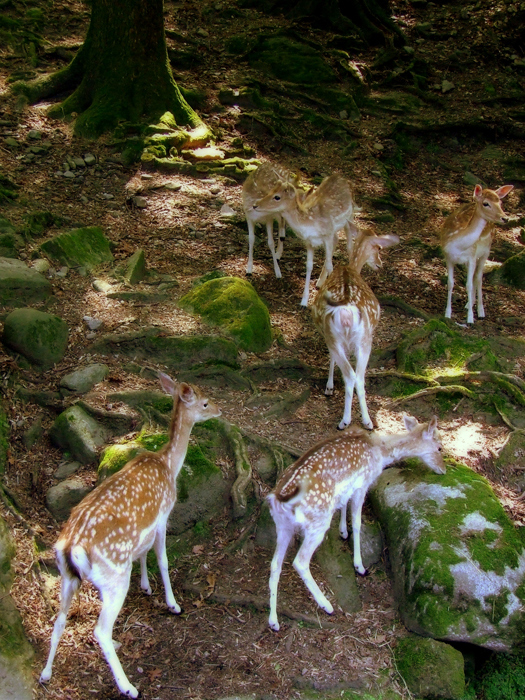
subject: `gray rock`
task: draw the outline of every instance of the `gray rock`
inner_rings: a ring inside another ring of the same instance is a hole
[[[525,596],[525,549],[523,537],[516,529],[485,479],[462,464],[448,465],[446,475],[437,475],[416,467],[409,469],[390,468],[383,473],[369,494],[386,537],[394,579],[394,588],[402,620],[409,629],[421,635],[448,641],[473,643],[496,651],[511,651],[522,643]]]
[[[66,266],[62,266],[56,273],[56,277],[61,278],[65,278],[67,275],[69,271],[69,268]]]
[[[7,306],[21,306],[45,300],[51,295],[51,284],[45,277],[35,270],[30,268],[23,262],[19,260],[7,258],[0,258],[0,305]]]
[[[114,199],[114,195],[109,193],[103,193],[100,195],[102,199],[109,200],[110,200]]]
[[[92,285],[96,292],[101,292],[106,294],[113,290],[114,286],[106,281],[101,279],[94,279]]]
[[[43,420],[43,416],[41,413],[35,420],[28,429],[24,431],[22,438],[22,442],[27,450],[31,449],[41,438],[43,433],[43,429],[42,424]]]
[[[168,182],[164,184],[164,188],[171,191],[180,191],[182,187],[183,186],[179,183],[173,182]]]
[[[37,130],[30,130],[27,135],[28,138],[34,140],[40,140],[42,137],[42,132]]]
[[[67,520],[73,507],[79,503],[92,489],[84,484],[84,482],[78,478],[69,478],[51,487],[46,494],[46,502],[48,509],[56,520],[60,522]]]
[[[348,548],[348,544],[339,536],[339,514],[337,513],[333,520],[330,528],[326,534],[323,542],[315,554],[315,559],[322,570],[335,597],[335,603],[341,607],[344,612],[352,613],[361,610],[362,606],[356,581],[356,575],[353,564],[353,558]]]
[[[60,414],[55,421],[50,432],[50,436],[53,442],[61,448],[70,452],[74,459],[79,461],[83,464],[89,464],[97,460],[99,450],[109,438],[111,434],[109,430],[102,425],[78,405],[73,405]]]
[[[30,308],[23,308],[11,312],[5,320],[2,341],[7,347],[22,355],[34,365],[45,371],[61,360],[66,352],[69,332],[66,322],[62,319],[56,316]]]
[[[85,168],[86,166],[86,164],[83,158],[77,156],[72,158],[76,166],[80,168]]]
[[[87,393],[98,383],[102,381],[109,374],[109,369],[107,365],[101,364],[93,364],[63,376],[60,381],[60,386],[78,393]]]
[[[115,272],[116,276],[121,277],[130,284],[136,284],[142,281],[146,275],[146,264],[145,255],[143,250],[137,250],[133,255],[116,268]]]
[[[383,549],[383,542],[380,528],[378,523],[367,523],[363,522],[361,526],[361,553],[363,564],[366,569],[381,561]],[[351,522],[348,527],[350,538],[351,536]]]
[[[91,166],[95,164],[96,162],[96,158],[93,154],[89,153],[88,153],[84,155],[84,161],[87,166]]]
[[[101,327],[103,323],[102,320],[93,318],[89,316],[85,316],[84,315],[83,320],[87,326],[90,330],[97,330]]]
[[[81,463],[77,461],[71,462],[65,462],[60,464],[58,468],[53,475],[54,478],[58,480],[63,480],[67,478],[76,472],[82,467]]]
[[[31,264],[31,268],[42,274],[48,272],[51,266],[49,262],[46,259],[41,258],[34,260]]]
[[[132,199],[133,203],[137,208],[142,209],[146,208],[148,206],[148,202],[147,198],[140,196],[134,196]]]
[[[63,173],[63,177],[68,178],[75,178],[75,174],[72,170],[68,170]]]

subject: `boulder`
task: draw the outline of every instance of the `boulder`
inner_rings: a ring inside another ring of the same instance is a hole
[[[223,330],[234,339],[242,350],[256,353],[268,350],[272,342],[272,333],[268,309],[259,297],[251,284],[243,279],[232,277],[217,278],[198,285],[178,302],[182,308],[199,315],[208,323]]]
[[[145,278],[146,274],[146,263],[144,251],[139,249],[129,258],[116,268],[115,275],[122,278],[130,284],[137,284]]]
[[[500,281],[522,290],[525,289],[525,251],[523,251],[509,258],[493,273],[496,280]]]
[[[6,219],[0,216],[0,258],[17,258],[19,252],[25,245],[22,236],[16,233],[15,227]]]
[[[15,554],[15,547],[6,524],[0,516],[0,699],[32,700],[33,685],[31,665],[33,657],[33,650],[25,634],[20,615],[9,593],[14,575],[11,566],[11,561]]]
[[[40,247],[42,251],[61,264],[70,267],[82,266],[91,270],[104,263],[113,261],[109,240],[105,237],[101,228],[95,226],[76,229],[62,233],[44,242]]]
[[[353,613],[361,610],[362,606],[356,581],[356,575],[353,563],[353,555],[349,550],[347,542],[341,539],[339,532],[339,513],[337,513],[322,543],[315,554],[315,559],[319,565],[335,598],[332,602],[340,607],[344,612]]]
[[[53,442],[63,449],[68,451],[74,459],[84,464],[89,464],[97,460],[98,452],[111,435],[110,431],[102,425],[79,405],[75,404],[64,411],[57,417],[50,431],[50,436]]]
[[[64,480],[53,486],[47,491],[46,498],[46,503],[49,510],[55,519],[59,522],[67,520],[73,507],[79,503],[92,489],[78,478],[73,477]]]
[[[61,361],[67,349],[69,328],[64,320],[56,316],[30,308],[22,308],[11,312],[5,320],[2,341],[7,347],[23,356],[32,364],[45,371],[52,368],[54,364]]]
[[[509,651],[522,643],[525,595],[525,544],[523,535],[516,529],[485,479],[465,466],[449,460],[446,475],[438,475],[416,467],[410,469],[390,468],[383,473],[370,493],[371,500],[386,537],[391,561],[395,592],[402,620],[409,629],[419,634],[446,641],[467,642],[498,651]]]
[[[109,367],[104,364],[93,364],[77,370],[62,377],[60,381],[60,386],[73,392],[80,393],[87,393],[98,383],[104,380],[109,372]]]
[[[30,268],[23,262],[19,260],[4,257],[0,257],[0,305],[5,306],[23,306],[29,303],[36,303],[44,300],[51,295],[51,283],[41,274],[35,270]]]
[[[409,690],[418,698],[430,698],[434,700],[461,700],[465,694],[465,684],[464,661],[462,653],[449,645],[432,639],[424,638],[409,637],[400,640],[395,649],[395,655],[397,667]]]

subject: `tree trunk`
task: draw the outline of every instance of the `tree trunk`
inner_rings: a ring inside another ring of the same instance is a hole
[[[163,0],[92,0],[91,22],[83,45],[69,66],[53,74],[29,83],[18,83],[12,88],[27,95],[31,102],[65,90],[76,88],[73,93],[60,104],[52,107],[49,116],[60,117],[74,113],[78,114],[75,126],[75,133],[93,137],[113,128],[121,121],[137,122],[145,120],[156,120],[166,112],[171,112],[180,126],[196,127],[202,125],[201,120],[186,102],[173,78],[168,58],[164,29]]]

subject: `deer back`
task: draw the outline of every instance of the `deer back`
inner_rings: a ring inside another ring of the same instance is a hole
[[[323,509],[336,506],[338,493],[347,488],[350,483],[365,485],[374,471],[372,454],[373,445],[367,432],[353,425],[345,433],[317,444],[309,450],[283,473],[272,493],[279,502],[293,506],[299,504],[315,509]]]

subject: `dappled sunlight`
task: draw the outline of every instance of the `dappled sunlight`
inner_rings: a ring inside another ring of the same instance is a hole
[[[485,427],[481,423],[471,422],[460,425],[460,420],[448,425],[446,431],[442,431],[442,440],[446,450],[454,456],[458,458],[467,458],[471,452],[483,452],[486,444],[486,437],[484,434]]]

